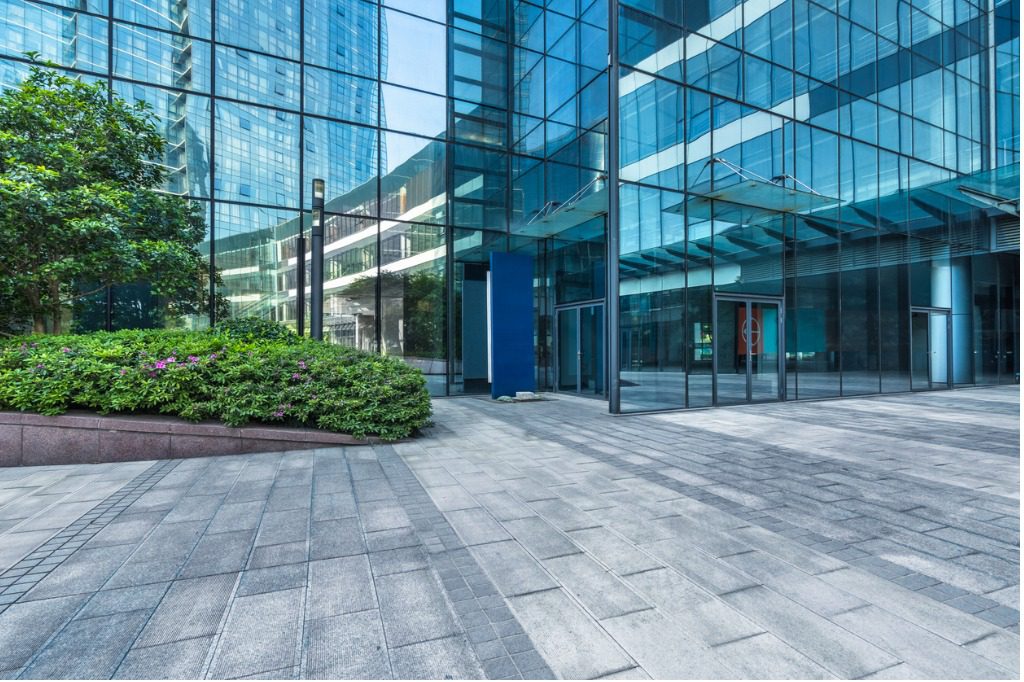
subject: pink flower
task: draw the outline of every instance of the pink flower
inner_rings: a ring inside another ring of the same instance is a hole
[[[149,372],[149,376],[152,378],[154,378],[158,375],[156,374],[158,373],[150,371],[152,372]]]
[[[124,375],[127,373],[127,370],[123,368],[121,368],[119,373],[123,376]]]
[[[297,373],[293,373],[291,377],[294,380],[299,380],[302,378],[301,374]]]
[[[274,416],[279,418],[284,416],[284,412],[279,410],[279,411],[274,412]]]
[[[195,364],[199,362],[199,357],[194,355],[189,355],[188,358],[190,364]]]
[[[304,370],[307,369],[306,363],[304,361],[300,360],[298,363],[299,368]]]
[[[62,353],[67,353],[71,352],[71,349],[68,347],[62,347],[61,350]]]
[[[166,363],[163,361],[157,361],[154,366],[157,369],[162,369],[166,368]]]
[[[166,361],[168,363],[176,363],[176,357],[172,355],[173,356],[168,357]]]

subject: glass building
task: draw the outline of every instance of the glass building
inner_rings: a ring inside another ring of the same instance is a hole
[[[298,230],[309,232],[312,178],[326,180],[324,330],[331,341],[403,358],[423,370],[436,396],[488,392],[488,307],[488,269],[493,252],[524,254],[533,259],[534,355],[537,388],[600,397],[617,413],[1019,382],[1019,0],[86,0],[55,2],[0,0],[0,85],[23,78],[29,50],[124,97],[150,102],[167,136],[168,189],[207,207],[209,258],[231,315],[257,315],[295,326],[296,272]],[[119,287],[99,303],[113,327],[161,322],[144,313],[156,303],[143,285]]]

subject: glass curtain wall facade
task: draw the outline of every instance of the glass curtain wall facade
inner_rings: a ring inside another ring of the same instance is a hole
[[[618,290],[619,395],[612,395],[612,410],[623,412],[942,388],[1019,380],[1019,207],[994,207],[992,196],[1019,199],[1019,3],[958,0],[879,1],[735,0],[622,0],[618,4],[619,243]]]
[[[295,326],[297,262],[298,230],[309,232],[312,178],[326,180],[324,334],[330,341],[403,358],[423,370],[434,395],[487,392],[487,278],[491,252],[516,252],[533,257],[537,386],[609,399],[612,412],[713,406],[752,401],[841,396],[1017,381],[1019,374],[1019,207],[1004,200],[1019,197],[1019,2],[1000,0],[287,0],[0,0],[0,84],[10,86],[26,74],[29,50],[82,78],[105,82],[113,94],[151,103],[167,138],[168,190],[202,203],[208,217],[207,251],[230,316],[256,315]],[[82,327],[161,325],[145,283],[116,288],[79,316]]]

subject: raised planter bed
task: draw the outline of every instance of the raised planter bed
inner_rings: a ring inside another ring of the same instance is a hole
[[[73,411],[57,416],[45,416],[31,413],[0,411],[0,467],[112,462],[140,460],[182,458],[371,444],[378,439],[358,439],[348,435],[307,428],[293,428],[262,425],[231,427],[214,422],[191,423],[174,417],[155,415],[100,415],[84,411]]]

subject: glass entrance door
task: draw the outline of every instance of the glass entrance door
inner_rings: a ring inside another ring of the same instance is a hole
[[[780,400],[782,396],[781,357],[781,325],[779,301],[733,298],[718,298],[716,302],[714,344],[715,362],[715,404],[723,405]]]
[[[605,395],[604,350],[604,304],[589,304],[558,309],[556,314],[557,370],[557,390],[590,395]]]
[[[926,390],[947,389],[950,385],[950,359],[949,352],[951,331],[950,326],[949,311],[941,309],[912,309],[911,314],[911,390]]]

